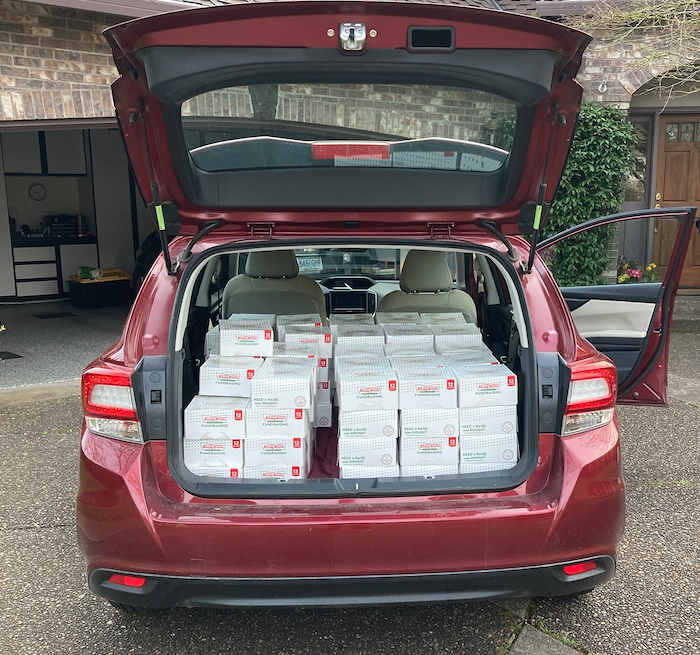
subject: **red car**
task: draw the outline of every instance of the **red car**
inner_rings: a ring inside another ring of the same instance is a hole
[[[592,221],[535,246],[565,163],[582,91],[575,79],[589,36],[551,22],[482,9],[408,2],[300,2],[249,3],[164,14],[107,29],[120,75],[113,86],[117,115],[139,187],[157,224],[164,249],[138,294],[119,342],[85,370],[77,527],[91,590],[119,607],[346,605],[565,595],[586,591],[613,577],[626,506],[615,404],[665,405],[669,330],[675,294],[696,210],[650,210]],[[565,240],[593,228],[606,241],[610,264],[597,285],[558,289],[554,276]],[[639,284],[617,284],[619,254],[647,271]],[[674,234],[661,261],[650,250],[650,234],[660,226]]]

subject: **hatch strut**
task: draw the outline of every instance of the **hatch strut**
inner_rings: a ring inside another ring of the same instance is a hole
[[[146,131],[144,111],[144,103],[143,98],[139,98],[138,103],[139,117],[141,121],[143,136],[149,168],[150,186],[152,197],[152,202],[147,205],[147,208],[152,220],[156,225],[168,275],[172,276],[176,274],[178,266],[171,261],[165,227],[166,229],[163,207],[160,201],[160,196],[158,187],[155,179],[150,147]],[[137,118],[133,112],[130,116],[130,123],[135,123]]]
[[[540,225],[543,218],[546,219],[550,204],[545,202],[545,197],[547,186],[546,182],[551,150],[553,136],[556,122],[563,126],[566,124],[566,116],[562,114],[557,116],[558,107],[558,103],[554,102],[552,106],[552,117],[542,177],[542,181],[539,187],[537,203],[534,208],[533,228],[532,237],[527,263],[524,273],[529,274],[532,269],[534,261],[534,257],[539,237]]]

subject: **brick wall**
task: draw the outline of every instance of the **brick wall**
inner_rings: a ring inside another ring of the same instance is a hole
[[[8,0],[0,0],[0,121],[12,121],[50,119],[109,117],[115,115],[109,86],[116,75],[110,49],[101,33],[104,29],[125,19],[111,15],[60,7]]]

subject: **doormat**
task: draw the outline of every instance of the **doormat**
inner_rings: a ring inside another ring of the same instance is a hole
[[[41,319],[49,319],[71,317],[77,317],[78,315],[68,312],[58,312],[54,313],[48,312],[38,313],[31,316]]]
[[[6,360],[18,358],[21,358],[22,356],[16,354],[8,351],[0,351],[0,361],[2,360]]]

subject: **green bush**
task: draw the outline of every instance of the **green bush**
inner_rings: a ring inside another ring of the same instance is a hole
[[[626,114],[615,107],[588,102],[583,102],[560,186],[554,199],[547,222],[541,232],[542,239],[580,223],[620,211],[623,198],[623,183],[629,174],[636,137],[633,126],[626,119]],[[572,237],[557,245],[549,256],[549,264],[560,287],[603,284],[602,273],[610,266],[608,254],[616,227],[590,230],[577,237]]]

